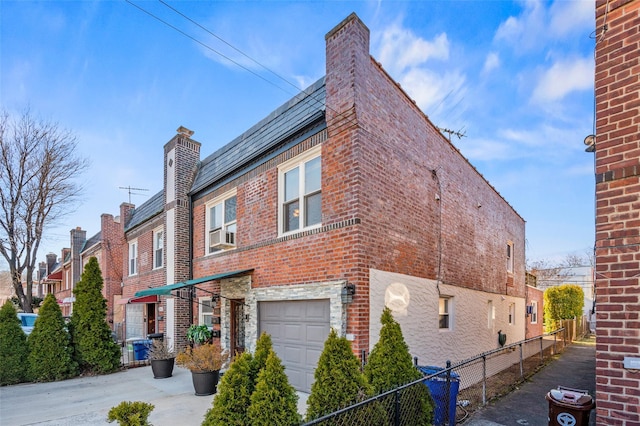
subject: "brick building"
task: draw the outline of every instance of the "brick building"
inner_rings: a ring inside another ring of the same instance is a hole
[[[613,1],[597,0],[596,5],[596,67],[595,71],[596,123],[595,159],[596,163],[596,331],[597,339],[596,362],[596,397],[597,423],[611,425],[640,425],[640,208],[640,0],[621,0]]]
[[[191,138],[193,132],[183,128],[165,146],[165,189],[134,211],[125,224],[129,261],[136,260],[136,272],[124,278],[123,298],[159,297],[158,303],[146,304],[164,319],[155,328],[180,345],[184,343],[184,331],[191,322],[211,325],[224,347],[234,351],[253,350],[259,332],[268,332],[295,388],[309,390],[316,362],[331,326],[350,339],[357,355],[369,351],[378,339],[380,313],[387,304],[401,324],[412,353],[424,364],[443,363],[447,358],[455,361],[498,347],[498,330],[505,332],[510,343],[525,337],[525,227],[523,219],[455,148],[369,54],[369,30],[354,13],[326,35],[326,76],[219,150],[200,161],[200,144]],[[152,268],[153,233],[164,225],[165,264],[159,269]]]

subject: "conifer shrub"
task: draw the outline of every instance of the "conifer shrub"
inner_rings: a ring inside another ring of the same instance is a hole
[[[260,371],[255,390],[251,397],[251,405],[249,406],[248,413],[249,424],[253,426],[288,426],[297,425],[302,421],[297,410],[297,403],[298,397],[294,389],[289,383],[282,364],[280,360],[272,349],[267,356],[265,368]]]
[[[345,337],[339,337],[336,331],[332,329],[325,343],[314,374],[314,382],[307,403],[307,422],[358,402],[373,394],[373,390],[361,372],[358,359],[352,351],[351,344]]]
[[[106,320],[107,303],[102,294],[103,280],[96,257],[91,257],[85,268],[80,281],[76,285],[74,291],[75,299],[74,308],[71,319],[72,336],[75,356],[82,369],[95,373],[102,374],[113,372],[120,367],[121,350],[112,339],[111,331]]]
[[[259,372],[265,368],[267,358],[270,352],[273,351],[271,336],[265,332],[263,332],[258,339],[256,343],[256,348],[250,366],[250,372],[251,384],[250,393],[253,393],[258,379]]]
[[[30,377],[36,381],[52,381],[66,379],[77,375],[77,365],[72,356],[70,336],[66,330],[62,313],[54,296],[50,293],[45,298],[39,311],[39,315],[33,330],[28,339],[29,349],[28,364]]]
[[[248,351],[236,356],[230,366],[227,372],[223,375],[217,388],[217,393],[213,401],[213,407],[207,411],[203,426],[250,426],[247,415],[252,391],[254,385],[250,376],[252,356]]]
[[[110,423],[117,420],[120,426],[151,426],[147,419],[149,415],[155,406],[149,403],[138,401],[131,402],[129,401],[122,401],[119,405],[112,407],[108,413],[107,421]]]
[[[365,366],[364,371],[365,376],[377,394],[394,389],[400,386],[420,379],[424,376],[414,365],[408,346],[405,341],[399,324],[393,317],[390,309],[385,306],[381,318],[382,327],[379,338],[369,356],[368,362]],[[432,420],[434,404],[427,386],[419,383],[401,392],[401,403],[404,420],[416,425],[430,425]]]
[[[28,370],[29,370],[27,361],[29,352],[27,338],[20,325],[20,321],[17,317],[17,312],[12,302],[8,299],[0,309],[0,385],[9,385],[28,381],[29,377]]]

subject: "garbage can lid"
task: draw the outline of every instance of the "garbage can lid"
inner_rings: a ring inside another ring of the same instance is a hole
[[[416,366],[424,375],[429,376],[435,375],[437,373],[442,372],[435,377],[441,379],[446,379],[447,375],[446,369],[446,368],[442,367],[430,366]],[[455,379],[459,379],[459,375],[451,369],[450,373],[450,377]]]
[[[552,389],[549,393],[552,399],[567,404],[578,406],[584,406],[592,404],[592,397],[588,393],[588,391],[559,387],[556,389]]]

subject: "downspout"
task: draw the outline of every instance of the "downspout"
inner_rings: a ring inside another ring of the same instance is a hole
[[[188,195],[189,199],[189,213],[188,236],[189,255],[188,260],[188,275],[189,279],[193,279],[193,261],[192,263],[193,255],[193,210],[192,199],[191,195]],[[189,316],[191,324],[194,324],[193,311],[193,303],[195,292],[195,286],[191,286],[189,294]]]

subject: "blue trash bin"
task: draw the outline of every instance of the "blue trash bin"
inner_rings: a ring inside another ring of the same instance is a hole
[[[459,389],[459,375],[451,370],[449,382],[447,380],[447,372],[443,372],[435,376],[425,380],[425,383],[429,388],[432,397],[435,403],[434,422],[434,426],[455,426],[456,422],[455,417],[456,413],[457,397]],[[418,366],[417,368],[426,376],[431,376],[445,369],[441,367],[427,366]],[[447,399],[447,388],[448,390],[448,402]],[[447,403],[448,405],[448,417],[447,414]]]
[[[151,344],[151,340],[138,340],[133,342],[134,360],[138,361],[147,360],[148,358],[148,351]]]

